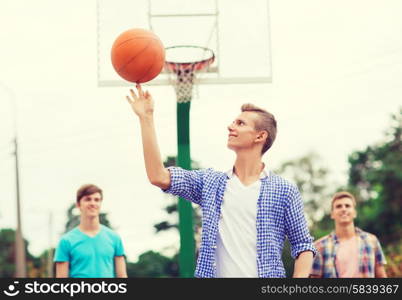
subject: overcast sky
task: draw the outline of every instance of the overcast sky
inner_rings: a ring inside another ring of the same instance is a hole
[[[15,178],[12,155],[12,101],[17,102],[23,232],[30,243],[30,251],[37,256],[50,244],[55,245],[64,229],[67,208],[73,203],[76,190],[83,183],[95,183],[104,189],[103,208],[118,233],[122,236],[129,259],[133,261],[145,250],[161,250],[171,245],[178,246],[178,238],[175,233],[155,235],[152,225],[166,218],[163,208],[170,200],[147,182],[143,163],[139,124],[125,100],[128,87],[98,88],[96,72],[96,1],[0,0],[0,7],[0,228],[16,227]],[[357,0],[353,1],[285,0],[270,0],[273,79],[272,84],[228,85],[212,85],[199,87],[199,98],[193,100],[191,111],[191,155],[204,166],[227,171],[232,165],[235,155],[226,148],[227,126],[239,113],[241,104],[251,102],[272,112],[278,120],[278,137],[273,147],[263,159],[273,170],[286,160],[294,159],[313,151],[322,157],[322,165],[330,169],[331,180],[343,185],[347,181],[348,154],[384,139],[384,132],[390,125],[390,116],[402,105],[402,32],[402,1]],[[162,156],[175,155],[177,149],[176,142],[175,96],[172,87],[148,87],[155,99],[155,116]],[[49,226],[49,215],[53,215],[53,225]]]

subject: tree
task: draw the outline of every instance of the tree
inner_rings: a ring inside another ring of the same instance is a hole
[[[314,223],[322,219],[329,206],[329,199],[332,191],[327,179],[328,171],[326,168],[321,165],[320,158],[316,153],[310,153],[303,156],[283,163],[275,172],[281,175],[293,183],[296,184],[302,196],[306,213],[306,217],[311,227]]]
[[[144,253],[139,257],[139,261],[135,264],[131,263],[128,264],[128,277],[178,277],[179,275],[178,261],[179,253],[177,248],[176,254],[170,258],[162,255],[156,252],[150,251]],[[174,221],[166,220],[160,222],[154,225],[157,234],[158,233],[172,229],[180,230],[177,218],[178,210],[178,206],[177,197],[169,195],[165,196],[170,199],[170,202],[164,209],[169,216],[175,215]],[[195,208],[193,211],[195,231],[198,236],[201,225],[201,220],[199,208]],[[176,156],[168,156],[164,162],[164,166],[167,167],[176,166]],[[201,169],[198,162],[192,160],[191,165],[193,170]],[[196,242],[200,239],[196,238]]]
[[[127,269],[128,277],[149,277],[153,278],[168,277],[179,277],[178,260],[178,253],[172,258],[166,257],[157,252],[151,251],[147,251],[139,256],[138,262],[134,263],[127,263]]]
[[[357,207],[358,211],[357,221],[358,225],[368,231],[379,235],[382,242],[388,243],[402,239],[402,220],[401,216],[402,196],[402,107],[399,112],[392,116],[392,124],[390,129],[386,133],[386,138],[384,142],[369,146],[365,150],[353,152],[349,157],[349,188],[356,196],[359,203]]]
[[[166,220],[161,222],[154,225],[156,233],[174,228],[178,230],[179,226],[177,221],[173,222]],[[171,203],[165,207],[165,211],[170,215],[174,214],[177,215],[178,211],[177,197],[169,195],[165,195],[171,199]],[[195,232],[197,232],[201,225],[201,218],[200,213],[197,207],[194,211],[194,217],[195,221],[194,223],[196,228]],[[176,166],[176,156],[167,156],[166,160],[163,163],[166,168],[172,166]],[[201,168],[199,162],[191,160],[192,170],[197,170]]]
[[[306,218],[313,236],[317,238],[327,234],[330,229],[332,224],[325,217],[329,207],[329,201],[331,193],[331,185],[327,181],[328,170],[321,165],[319,156],[314,153],[310,153],[301,157],[283,163],[275,172],[297,185],[303,199]],[[288,278],[292,276],[294,265],[294,261],[290,253],[290,244],[286,239],[284,246],[282,257]]]
[[[38,275],[33,277],[38,277],[51,278],[55,276],[55,265],[53,262],[53,257],[55,252],[55,248],[50,248],[45,250],[41,253],[37,259],[40,262],[38,270]]]
[[[7,277],[9,278],[14,277],[15,273],[15,229],[1,229],[0,232],[0,277]],[[28,241],[24,239],[27,263],[27,277],[36,277],[37,271],[34,271],[40,267],[40,261],[31,254],[28,250],[29,245]]]
[[[13,277],[15,272],[15,231],[12,229],[2,229],[0,232],[0,242],[1,240],[0,247],[0,277]]]

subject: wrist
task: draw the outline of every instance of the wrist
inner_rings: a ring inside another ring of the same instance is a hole
[[[146,122],[144,123],[153,122],[153,114],[148,114],[146,115],[140,115],[139,118],[140,122]]]

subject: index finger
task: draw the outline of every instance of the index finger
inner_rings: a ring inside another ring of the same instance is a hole
[[[140,97],[145,95],[144,94],[144,93],[140,84],[138,83],[137,82],[136,87],[138,91],[138,93]]]

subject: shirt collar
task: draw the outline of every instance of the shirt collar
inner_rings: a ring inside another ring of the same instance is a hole
[[[270,172],[267,167],[265,163],[264,162],[264,167],[261,173],[260,174],[259,178],[262,179],[263,179],[269,176]],[[235,176],[234,169],[234,165],[232,168],[225,172],[227,176],[229,179]]]
[[[364,232],[359,228],[355,226],[355,230],[356,236],[360,237],[361,238],[365,237],[364,236]],[[338,236],[337,238],[336,234],[334,229],[330,234],[331,235],[333,240],[336,242],[338,242]]]

